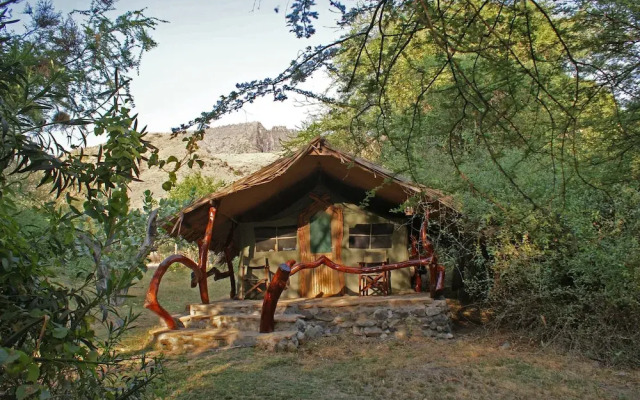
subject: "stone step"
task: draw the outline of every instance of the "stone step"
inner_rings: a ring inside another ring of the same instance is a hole
[[[192,315],[184,316],[179,318],[186,328],[198,328],[202,329],[209,328],[224,328],[235,329],[243,331],[258,332],[260,323],[260,314],[246,314],[236,313],[234,314],[204,315]],[[275,331],[295,330],[296,321],[305,317],[299,314],[280,314],[275,316]]]
[[[415,293],[406,295],[380,296],[344,296],[309,299],[305,298],[293,299],[281,299],[277,304],[276,314],[295,314],[307,309],[340,308],[370,308],[383,306],[393,308],[401,308],[413,305],[420,306],[443,303],[445,300],[434,300],[430,298],[428,293]],[[210,304],[189,304],[190,315],[194,316],[203,315],[246,314],[260,314],[262,306],[262,300],[226,300],[214,302]]]
[[[177,353],[196,352],[228,347],[249,347],[253,346],[273,350],[293,350],[298,347],[297,330],[281,331],[263,334],[256,332],[241,331],[236,329],[227,329],[211,328],[207,329],[193,328],[184,328],[176,330],[159,330],[152,333],[152,344],[160,350]]]
[[[240,301],[220,301],[209,304],[193,304],[189,305],[189,311],[191,316],[198,316],[207,315],[211,316],[233,314],[245,314],[260,315],[262,307],[262,301],[254,300],[244,300]],[[286,303],[277,305],[276,314],[283,314],[289,307]]]

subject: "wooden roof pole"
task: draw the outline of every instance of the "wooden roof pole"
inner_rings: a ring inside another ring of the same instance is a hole
[[[199,257],[198,266],[201,271],[201,278],[199,281],[199,288],[202,304],[209,304],[209,300],[207,282],[207,267],[209,247],[211,242],[213,227],[217,210],[216,207],[212,204],[209,209],[208,217],[208,221],[204,236],[202,240],[198,242],[199,248]]]

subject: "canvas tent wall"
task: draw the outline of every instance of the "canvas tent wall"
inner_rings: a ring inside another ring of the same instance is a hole
[[[310,192],[317,196],[324,194],[330,196],[332,205],[342,210],[342,235],[340,256],[343,264],[350,265],[357,265],[362,262],[373,263],[385,261],[394,262],[408,260],[408,235],[406,218],[391,215],[380,215],[364,208],[359,204],[350,203],[339,193],[331,193],[324,187],[316,187]],[[237,241],[240,252],[240,264],[244,266],[253,266],[264,265],[266,258],[271,266],[275,266],[290,259],[301,260],[300,250],[301,246],[298,239],[299,215],[313,203],[309,196],[302,196],[296,203],[270,219],[240,224],[237,229]],[[283,293],[282,297],[291,298],[305,295],[305,284],[310,286],[310,282],[300,282],[305,278],[304,274],[292,276],[288,287]],[[402,270],[393,272],[392,289],[394,293],[411,290],[409,270]],[[344,294],[358,295],[358,276],[346,274],[343,278],[341,290]],[[371,232],[372,228],[387,228],[384,232]],[[338,293],[325,293],[329,295]]]

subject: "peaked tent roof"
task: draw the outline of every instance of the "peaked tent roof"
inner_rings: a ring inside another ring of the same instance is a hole
[[[331,147],[324,138],[318,137],[294,154],[280,159],[218,191],[204,197],[185,208],[170,220],[173,236],[183,236],[186,240],[195,241],[203,237],[208,219],[208,210],[211,205],[216,205],[217,210],[211,244],[211,250],[222,250],[225,245],[229,232],[233,225],[241,220],[258,220],[266,216],[276,214],[294,202],[301,195],[311,190],[317,184],[319,176],[323,176],[323,182],[330,182],[337,186],[359,193],[375,190],[375,200],[387,206],[388,210],[403,203],[409,198],[418,194],[424,195],[427,201],[434,202],[450,209],[454,209],[451,199],[444,196],[441,192],[418,185],[366,160],[345,153]]]

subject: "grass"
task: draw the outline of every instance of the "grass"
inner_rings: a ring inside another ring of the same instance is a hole
[[[351,337],[334,337],[306,344],[296,353],[269,353],[253,349],[238,349],[194,356],[186,355],[166,360],[165,380],[158,392],[159,398],[188,400],[222,399],[638,399],[640,376],[637,371],[622,371],[601,367],[587,360],[524,348],[501,350],[500,341],[493,337],[469,333],[455,340],[445,342],[424,338],[412,338],[406,341],[382,341],[375,339],[355,339]]]
[[[505,346],[506,337],[477,328],[456,333],[456,339],[445,341],[414,337],[404,341],[357,338],[350,336],[326,338],[302,345],[296,353],[271,353],[255,349],[235,349],[191,355],[166,355],[164,379],[156,389],[156,398],[181,400],[222,399],[530,399],[640,399],[640,371],[612,369],[581,357],[559,354],[551,348],[543,348],[515,343]],[[189,289],[189,274],[185,269],[167,272],[161,286],[159,300],[172,313],[183,312],[186,304],[199,301],[197,289]],[[157,317],[142,308],[146,288],[151,274],[152,270],[144,281],[131,290],[132,297],[126,304],[135,311],[143,311],[125,344],[132,348],[146,341],[147,331],[158,324]],[[209,281],[212,300],[228,297],[228,280],[217,282]]]

